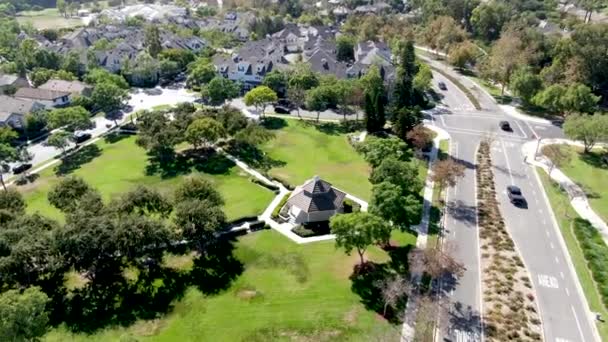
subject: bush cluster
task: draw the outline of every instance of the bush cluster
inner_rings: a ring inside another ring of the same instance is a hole
[[[604,305],[608,307],[608,269],[606,269],[606,262],[608,259],[608,247],[599,233],[591,224],[589,221],[578,218],[574,220],[573,227],[574,233],[579,242],[585,258],[591,271],[593,279],[596,283]]]

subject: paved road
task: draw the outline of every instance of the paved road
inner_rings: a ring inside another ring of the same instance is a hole
[[[502,212],[509,231],[531,275],[536,292],[546,341],[568,342],[596,340],[586,304],[577,287],[578,280],[569,267],[568,253],[561,241],[558,228],[553,223],[549,206],[545,199],[542,189],[532,169],[524,163],[521,147],[524,142],[539,138],[563,137],[560,127],[549,123],[523,120],[506,115],[487,94],[467,79],[462,78],[462,83],[473,91],[480,101],[482,110],[475,110],[466,97],[457,87],[439,73],[434,73],[434,83],[441,81],[448,85],[448,91],[436,90],[443,95],[442,106],[429,112],[428,119],[449,132],[452,138],[451,155],[467,165],[466,177],[448,191],[448,203],[445,220],[445,240],[457,244],[455,256],[467,266],[464,276],[455,284],[444,284],[442,289],[450,295],[451,309],[444,337],[452,341],[480,341],[480,292],[479,255],[476,216],[474,154],[479,143],[485,136],[491,136],[495,142],[492,153],[497,189]],[[515,184],[521,187],[529,200],[529,209],[520,209],[512,206],[502,191],[508,184]],[[497,125],[502,120],[509,120],[514,132],[502,132]],[[454,77],[460,77],[456,72],[444,69]],[[438,62],[432,61],[433,66],[444,68]]]

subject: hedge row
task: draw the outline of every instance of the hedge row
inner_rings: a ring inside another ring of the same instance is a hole
[[[589,221],[578,218],[574,220],[573,227],[574,233],[578,240],[595,282],[602,298],[604,305],[608,308],[608,268],[606,267],[608,260],[608,247],[599,232],[593,227]]]
[[[273,211],[271,217],[276,220],[279,216],[280,211],[283,206],[285,205],[291,194],[291,192],[287,192],[289,193],[286,193],[277,206]]]
[[[256,178],[250,178],[251,182],[266,188],[274,192],[275,191],[279,191],[279,187],[278,186],[269,184]]]

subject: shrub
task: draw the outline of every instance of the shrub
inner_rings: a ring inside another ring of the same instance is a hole
[[[279,177],[270,176],[269,178],[272,180],[276,181],[280,183],[286,188],[291,191],[295,189],[295,187],[286,181]]]
[[[608,260],[608,248],[599,232],[589,223],[591,222],[578,218],[573,221],[573,227],[574,233],[579,243],[592,274],[592,276],[596,283],[604,304],[606,306],[608,306],[608,271],[605,267],[605,261]]]
[[[303,226],[299,225],[292,229],[292,233],[293,232],[299,236],[302,237],[309,237],[314,236],[316,235],[314,231]]]
[[[361,208],[361,207],[358,203],[353,201],[349,199],[345,199],[343,203],[344,211],[344,213],[353,213],[360,212]]]
[[[268,189],[272,191],[276,191],[280,189],[279,188],[278,186],[269,184],[256,178],[250,178],[251,182],[252,182]]]
[[[284,205],[285,205],[291,194],[291,192],[287,192],[289,193],[286,193],[277,206],[273,211],[271,217],[276,220],[277,219],[278,219],[280,211]]]

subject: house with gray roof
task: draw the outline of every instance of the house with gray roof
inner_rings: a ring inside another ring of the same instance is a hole
[[[20,99],[3,95],[0,95],[0,103],[2,104],[0,107],[0,126],[10,126],[15,128],[19,128],[23,127],[24,119],[26,114],[42,110],[45,108],[44,104],[38,103],[40,102],[24,99]]]
[[[71,93],[67,92],[36,88],[20,88],[13,96],[18,99],[34,101],[42,104],[49,109],[51,108],[65,106],[69,104],[71,100]]]
[[[90,96],[92,92],[92,86],[82,82],[78,81],[69,81],[56,79],[52,79],[39,86],[38,89],[42,89],[62,92],[69,93],[73,95],[84,96]]]
[[[5,94],[12,93],[18,89],[24,87],[29,87],[29,82],[23,77],[17,75],[5,74],[0,74],[0,94]]]
[[[290,222],[298,224],[315,222],[328,221],[332,216],[343,212],[346,193],[333,187],[331,184],[323,180],[316,175],[301,186],[296,188],[285,204],[289,217]]]

